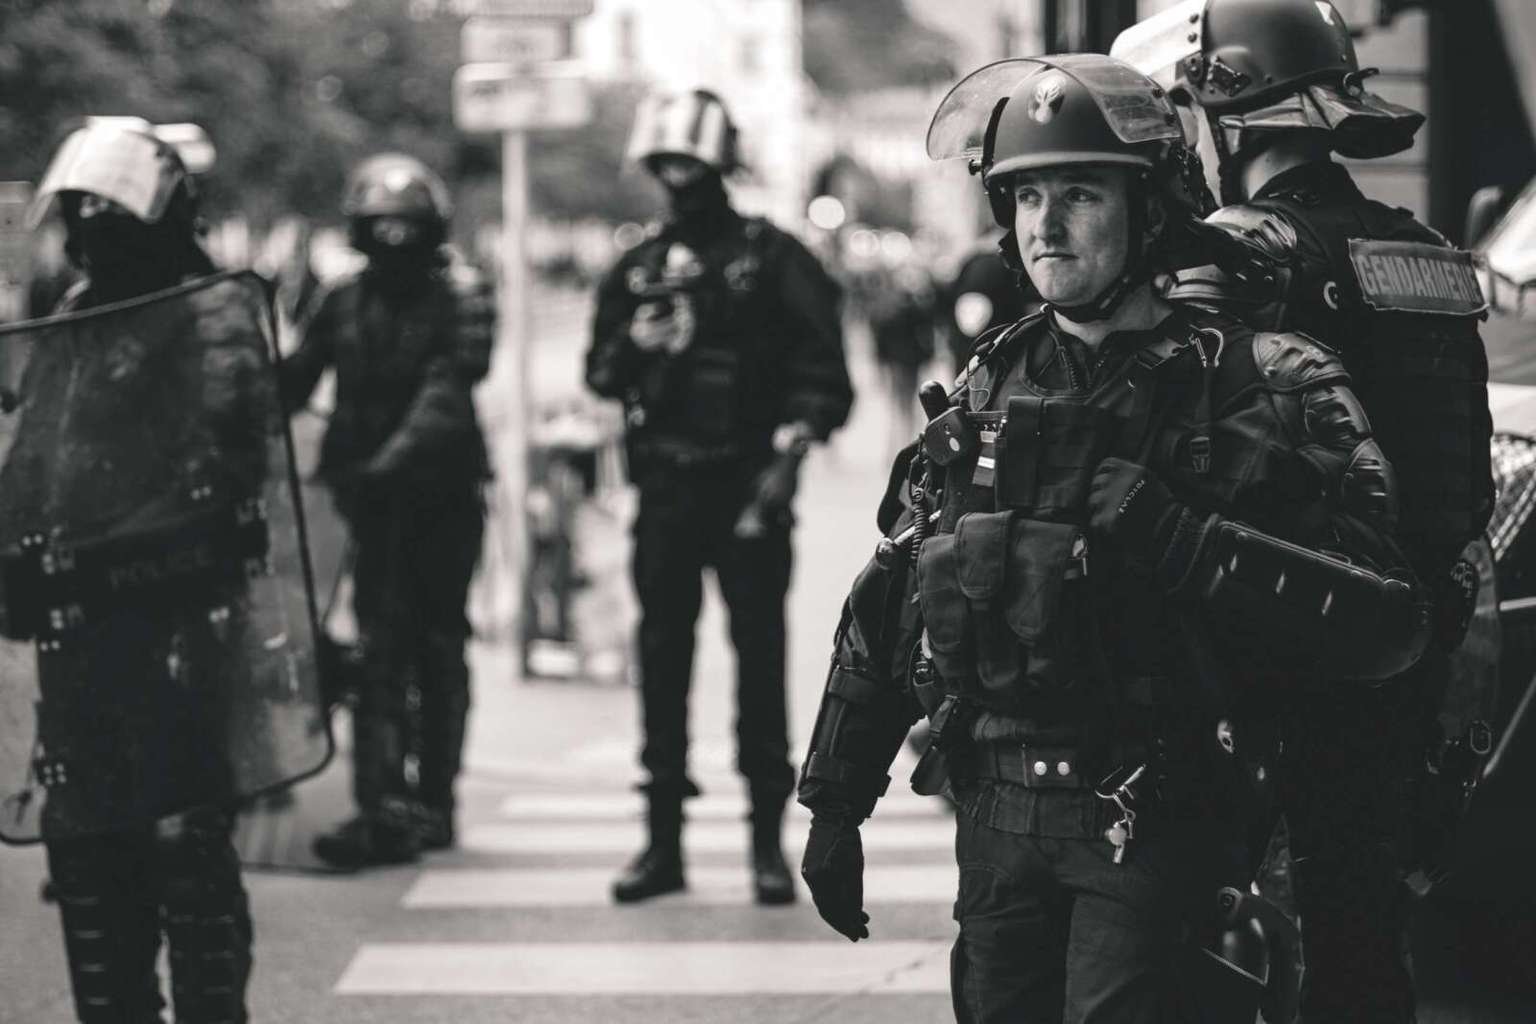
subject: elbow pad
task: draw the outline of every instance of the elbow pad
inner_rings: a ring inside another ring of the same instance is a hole
[[[1200,553],[1175,592],[1194,594],[1216,615],[1239,620],[1246,629],[1272,638],[1275,650],[1312,657],[1332,676],[1378,681],[1403,673],[1421,658],[1431,635],[1431,608],[1411,582],[1275,538],[1243,525],[1213,517],[1201,527]]]
[[[906,692],[833,662],[799,784],[799,802],[817,812],[843,813],[856,822],[868,817],[891,783],[888,770],[917,715]]]

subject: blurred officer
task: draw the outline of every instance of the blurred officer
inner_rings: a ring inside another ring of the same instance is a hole
[[[935,739],[912,781],[920,793],[950,785],[958,803],[959,935],[951,962],[954,1008],[960,1022],[1253,1020],[1256,999],[1254,963],[1220,940],[1217,907],[1241,908],[1243,882],[1250,701],[1324,665],[1356,685],[1400,671],[1423,647],[1427,625],[1390,534],[1397,508],[1392,479],[1336,358],[1300,334],[1255,334],[1232,318],[1163,302],[1150,286],[1176,223],[1193,217],[1199,175],[1165,92],[1125,64],[1089,54],[1000,62],[955,87],[929,128],[929,155],[970,157],[1044,307],[982,339],[948,400],[937,383],[923,391],[931,423],[879,519],[891,541],[855,582],[838,629],[831,670],[799,791],[814,816],[802,869],[822,917],[851,940],[866,937],[859,827],[888,783],[888,766],[914,716],[927,713]]]
[[[1415,807],[1444,803],[1434,789],[1469,790],[1476,776],[1472,744],[1487,752],[1486,735],[1447,735],[1436,720],[1449,679],[1449,658],[1465,633],[1479,580],[1462,551],[1482,534],[1493,508],[1486,356],[1476,328],[1485,306],[1468,255],[1403,211],[1366,198],[1332,154],[1375,159],[1408,149],[1424,117],[1367,92],[1347,25],[1332,4],[1307,0],[1212,0],[1185,4],[1124,34],[1116,45],[1145,69],[1165,73],[1176,94],[1203,112],[1219,161],[1223,207],[1209,218],[1266,270],[1240,276],[1209,267],[1182,274],[1175,296],[1224,306],[1258,329],[1305,331],[1339,352],[1404,496],[1398,533],[1405,553],[1437,605],[1438,629],[1426,657],[1408,674],[1377,690],[1339,688],[1322,679],[1297,696],[1287,732],[1280,795],[1288,824],[1307,965],[1303,1016],[1311,1021],[1405,1021],[1413,1018],[1413,996],[1404,935],[1407,875],[1420,891],[1445,864],[1450,824],[1445,815],[1417,816]]]
[[[974,246],[963,258],[953,280],[948,285],[944,299],[946,315],[943,319],[948,347],[956,372],[963,367],[978,338],[996,327],[1013,323],[1026,313],[1026,298],[1017,273],[1005,266],[996,241],[984,240]]]
[[[297,351],[284,362],[284,385],[292,408],[302,407],[327,366],[336,369],[336,405],[322,444],[318,475],[329,487],[355,545],[354,604],[362,650],[362,688],[354,719],[354,793],[359,815],[314,842],[316,855],[335,866],[352,868],[413,860],[421,849],[442,849],[455,843],[455,780],[459,773],[470,695],[465,645],[471,629],[464,608],[484,529],[483,483],[489,475],[487,452],[471,393],[487,372],[494,338],[494,299],[482,275],[456,258],[445,245],[450,205],[445,183],[421,162],[403,154],[382,154],[364,161],[352,172],[342,203],[353,247],[369,258],[363,271],[322,293]]]
[[[585,378],[594,392],[626,404],[628,470],[641,495],[634,533],[633,576],[641,608],[639,642],[649,843],[613,885],[620,903],[644,899],[685,886],[680,841],[683,800],[700,792],[687,773],[687,707],[703,569],[713,567],[730,614],[730,630],[737,657],[737,767],[746,779],[751,803],[753,880],[758,901],[778,904],[794,899],[793,881],[781,853],[781,821],[795,778],[788,759],[784,604],[791,573],[790,508],[802,455],[846,420],[853,395],[844,359],[836,285],[802,244],[762,219],[742,217],[731,207],[722,177],[739,167],[734,126],[720,98],[703,90],[650,99],[639,112],[628,153],[658,179],[667,193],[670,214],[625,254],[600,285]]]
[[[83,274],[46,322],[12,326],[0,340],[30,351],[0,478],[0,533],[6,637],[36,643],[35,680],[22,658],[8,662],[6,690],[24,697],[37,720],[23,779],[4,778],[6,839],[33,828],[46,842],[52,889],[60,907],[76,1011],[83,1022],[158,1022],[163,1004],[156,968],[163,935],[167,942],[176,1021],[209,1023],[246,1021],[244,994],[251,966],[252,924],[231,834],[237,798],[317,768],[328,750],[303,623],[309,622],[296,529],[266,530],[268,514],[290,524],[297,513],[271,355],[271,313],[264,286],[252,275],[217,275],[198,241],[195,193],[185,164],[154,126],[135,118],[93,118],[65,139],[38,189],[33,224],[57,201],[65,224],[68,256]],[[297,771],[285,765],[286,753],[303,748],[313,753]]]

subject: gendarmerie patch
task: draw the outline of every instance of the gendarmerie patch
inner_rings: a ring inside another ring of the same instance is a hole
[[[1465,251],[1415,242],[1399,242],[1349,239],[1349,255],[1364,301],[1376,310],[1426,313],[1446,315],[1476,315],[1488,308],[1476,277],[1471,254]]]

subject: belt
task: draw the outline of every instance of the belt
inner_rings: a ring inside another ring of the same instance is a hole
[[[993,779],[1016,784],[1032,789],[1086,789],[1094,781],[1083,773],[1078,745],[1074,743],[999,740],[973,743],[957,753],[966,774],[977,779]]]

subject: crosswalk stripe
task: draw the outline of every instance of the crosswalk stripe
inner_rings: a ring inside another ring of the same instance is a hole
[[[469,827],[461,834],[460,847],[467,852],[520,854],[631,853],[641,845],[644,833],[638,821],[562,823],[542,825],[495,823]],[[871,820],[860,828],[866,850],[905,851],[950,851],[954,844],[954,824],[948,819],[896,821]],[[727,852],[745,850],[749,835],[744,822],[704,821],[690,824],[684,831],[684,847],[688,853]],[[808,823],[796,820],[787,824],[785,845],[792,849],[804,843]]]
[[[337,984],[337,995],[739,995],[848,994],[877,990],[883,993],[940,993],[948,990],[948,942],[861,942],[855,947],[837,939],[799,942],[756,942],[558,943],[536,944],[488,943],[372,943],[363,945]]]
[[[429,869],[421,873],[401,902],[408,909],[469,909],[546,907],[553,908],[605,906],[611,903],[612,868],[498,869]],[[868,867],[864,873],[865,906],[898,903],[952,903],[956,893],[956,870],[952,863]],[[655,906],[674,910],[689,906],[742,905],[750,900],[750,879],[745,867],[690,867],[687,873],[688,891],[656,900]]]
[[[500,804],[500,814],[503,818],[557,821],[621,820],[640,817],[644,811],[644,800],[633,792],[609,793],[521,793],[509,797]],[[747,799],[739,793],[708,794],[685,802],[688,821],[723,820],[742,820],[750,808]],[[894,795],[880,802],[878,813],[880,819],[938,817],[942,807],[934,799]],[[791,816],[809,818],[810,811],[799,804],[791,803],[788,809]]]

